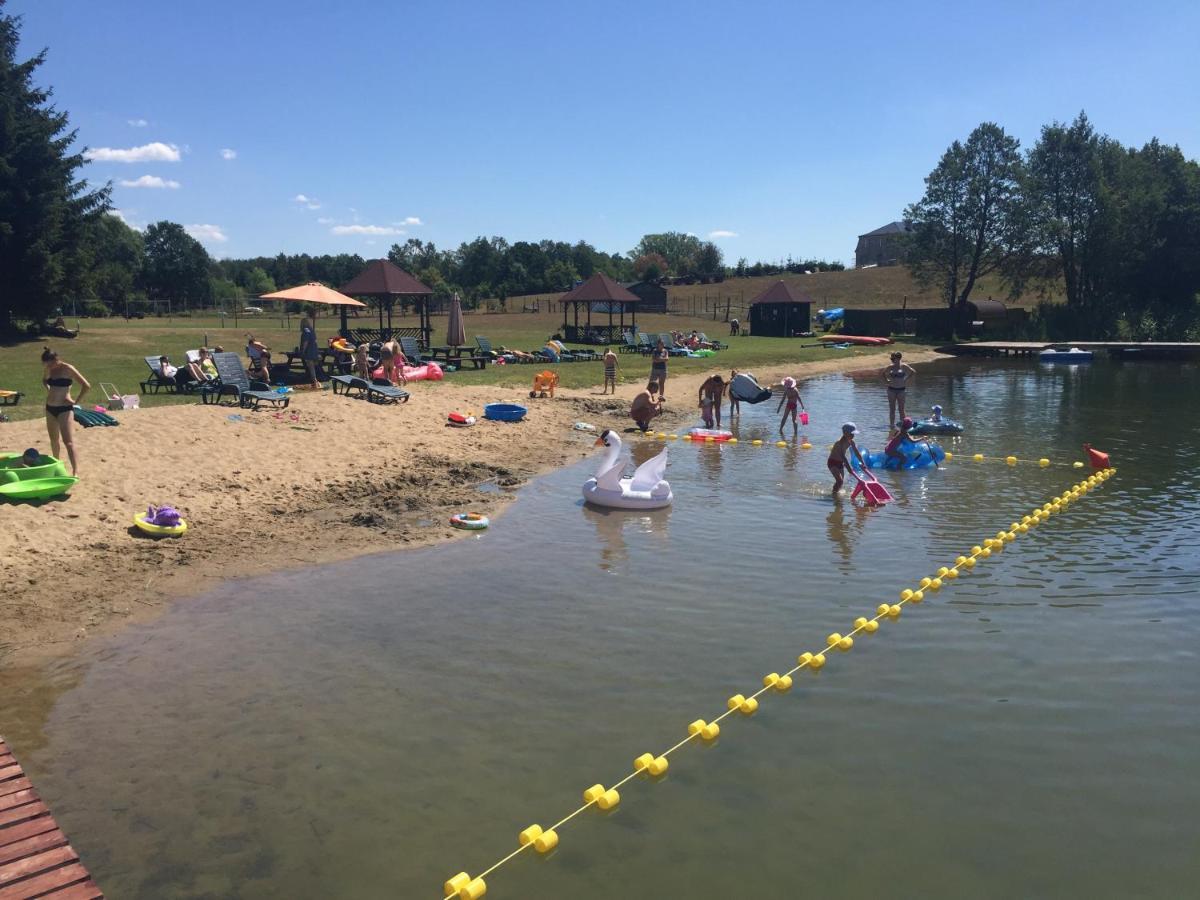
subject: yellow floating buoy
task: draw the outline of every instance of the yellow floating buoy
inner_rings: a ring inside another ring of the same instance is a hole
[[[1079,469],[1084,467],[1084,463],[1080,461],[1076,461],[1072,463],[1073,468]]]
[[[793,684],[793,678],[789,675],[782,675],[773,685],[776,691],[783,693],[789,690]]]
[[[707,443],[712,443],[716,440],[711,436],[707,436],[703,439]]]
[[[869,620],[863,625],[863,630],[868,633],[873,633],[877,631],[879,626],[878,622],[874,620]]]
[[[775,443],[775,447],[784,448],[788,446],[786,441],[780,440]]]
[[[824,666],[827,658],[821,653],[814,655],[809,663],[809,668],[816,670],[818,670]]]
[[[837,645],[842,640],[842,634],[834,632],[827,636],[827,642],[828,646],[833,647]]]
[[[533,843],[535,850],[540,854],[544,854],[548,852],[558,845],[559,839],[555,830],[551,829],[542,833]]]
[[[946,451],[944,457],[945,460],[952,460],[953,458],[953,453],[949,451]]]
[[[764,687],[771,687],[779,681],[780,676],[776,673],[773,672],[763,677],[762,682]]]
[[[751,442],[753,446],[761,446],[763,442],[762,441],[761,439],[755,439],[751,441]]]
[[[543,834],[543,830],[539,824],[533,824],[519,833],[519,845],[524,846],[534,842],[535,839]]]
[[[969,569],[974,568],[976,561],[973,557],[969,557],[965,559],[963,565]]]
[[[1051,464],[1049,458],[1041,458],[1037,461],[1040,467],[1047,467]]]
[[[673,433],[668,435],[668,440],[676,440],[678,439],[678,435]]]
[[[973,454],[973,461],[982,461],[985,459],[984,455],[980,453]]]
[[[797,663],[802,666],[809,665],[814,657],[813,653],[805,651],[797,657]]]
[[[808,450],[812,449],[812,444],[807,441],[805,441],[800,445],[801,449]]]
[[[901,614],[901,610],[902,608],[898,605],[894,604],[889,607],[887,615],[891,618],[898,618]]]
[[[603,785],[597,783],[584,791],[583,796],[584,802],[590,804],[596,802],[605,792]]]
[[[849,651],[853,645],[853,638],[849,636],[844,636],[839,641],[837,645],[838,649],[844,652]]]
[[[912,592],[909,602],[916,604],[918,604],[923,601],[924,597],[923,591],[919,590]]]
[[[738,440],[735,436],[734,438],[730,438],[726,443],[733,444],[738,444]]]
[[[935,578],[930,581],[929,589],[935,592],[939,590],[943,586],[943,582],[941,578]]]
[[[989,548],[985,548],[980,551],[979,557],[986,558],[990,557],[992,550]]]
[[[878,615],[886,615],[890,609],[890,605],[886,603],[882,603],[878,606],[876,611]]]
[[[667,436],[666,433],[662,432],[658,432],[656,435],[657,438],[661,440],[665,440]]]
[[[913,596],[914,592],[910,589],[905,588],[901,591],[899,595],[901,601],[907,601]]]
[[[468,885],[471,880],[469,875],[465,872],[460,872],[444,883],[444,893],[446,897],[452,897],[458,894],[460,890]]]
[[[955,566],[962,566],[966,561],[967,557],[962,555],[956,557],[955,562]]]
[[[680,439],[687,441],[691,441],[693,437],[689,434],[686,433],[681,436],[680,435]]]
[[[719,736],[720,730],[719,722],[707,723],[704,728],[700,731],[700,735],[703,740],[707,742],[711,742]]]
[[[924,577],[918,582],[918,586],[921,590],[926,588],[932,583],[932,579],[928,577]]]
[[[730,710],[734,710],[739,708],[746,698],[740,693],[730,697],[727,702],[727,708]]]
[[[739,705],[738,710],[741,713],[748,716],[753,714],[758,709],[759,701],[755,698],[751,697],[743,700],[743,702]]]
[[[947,580],[952,580],[958,578],[958,572],[954,569],[949,569],[944,577]]]
[[[864,629],[867,624],[868,620],[864,617],[859,617],[854,620],[854,627],[856,630],[860,630]]]
[[[1009,455],[1011,456],[1007,456],[1005,460],[1007,464],[1011,466],[1015,466],[1018,461],[1018,457]]]
[[[609,789],[602,794],[597,800],[596,805],[602,810],[608,810],[616,807],[620,801],[620,797],[619,792],[615,789]]]
[[[936,575],[941,578],[945,578],[949,571],[948,568],[943,566],[938,568]]]

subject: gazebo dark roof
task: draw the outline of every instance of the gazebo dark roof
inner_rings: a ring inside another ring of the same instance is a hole
[[[814,303],[813,298],[780,279],[763,291],[751,301],[751,305],[767,303]]]
[[[339,289],[342,293],[352,296],[380,296],[387,295],[398,296],[431,295],[433,290],[407,272],[385,259],[376,259],[368,262],[367,266],[354,278]]]
[[[597,272],[582,284],[561,297],[561,302],[565,303],[576,302],[613,302],[636,303],[640,302],[640,298],[623,287],[605,274]]]

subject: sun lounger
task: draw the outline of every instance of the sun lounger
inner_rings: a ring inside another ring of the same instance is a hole
[[[19,404],[20,400],[24,395],[21,391],[0,390],[0,405],[6,406],[10,405],[14,406]]]
[[[355,391],[357,396],[364,397],[370,402],[386,403],[393,402],[407,402],[410,393],[388,383],[370,382],[354,375],[335,375],[330,378],[335,395],[341,393],[352,397],[351,391]]]
[[[674,338],[668,333],[660,333],[656,338],[662,340],[670,356],[686,356],[689,351],[684,348],[680,348],[675,345]]]
[[[623,335],[624,344],[618,348],[620,353],[628,353],[641,352],[641,347],[640,342],[636,339],[634,335],[626,331]]]
[[[166,389],[168,393],[175,393],[179,388],[174,378],[165,378],[161,375],[159,367],[159,356],[145,356],[144,360],[151,373],[148,378],[140,383],[141,393],[157,393],[161,389]]]
[[[415,338],[409,336],[407,337],[400,337],[397,339],[409,366],[418,367],[432,360],[423,357],[418,343]]]
[[[701,332],[698,336],[701,342],[709,344],[713,350],[718,350],[728,349],[729,344],[723,344],[719,341],[708,338],[705,333]]]
[[[639,343],[639,350],[644,355],[652,353],[655,348],[655,342],[648,333],[643,332],[639,332],[637,339]]]
[[[218,380],[202,387],[202,399],[204,403],[219,402],[220,397],[228,394],[236,396],[240,407],[257,409],[260,403],[268,403],[280,408],[287,408],[290,402],[290,395],[270,390],[266,383],[250,380],[242,364],[239,354],[230,352],[213,353],[213,360],[218,372]]]

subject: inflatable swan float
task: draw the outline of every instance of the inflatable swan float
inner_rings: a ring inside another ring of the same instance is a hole
[[[673,501],[673,494],[669,483],[663,479],[667,463],[667,449],[640,465],[631,478],[624,478],[624,461],[621,457],[622,441],[616,433],[610,430],[604,430],[595,445],[607,448],[594,477],[587,480],[583,486],[582,493],[585,500],[599,506],[629,509],[651,509],[669,506]]]

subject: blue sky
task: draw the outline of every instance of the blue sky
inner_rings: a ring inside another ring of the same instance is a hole
[[[867,3],[465,2],[256,0],[161,3],[129,0],[9,0],[7,12],[24,15],[22,52],[50,49],[40,75],[96,156],[87,177],[114,181],[114,205],[136,227],[165,218],[185,224],[218,256],[347,251],[375,257],[409,235],[450,247],[479,235],[588,241],[609,252],[627,252],[647,231],[680,230],[716,239],[728,261],[817,256],[851,262],[856,236],[897,218],[947,145],[984,120],[996,121],[1029,146],[1043,124],[1086,110],[1097,129],[1129,144],[1157,136],[1195,158],[1200,151],[1197,60],[1200,3]]]

